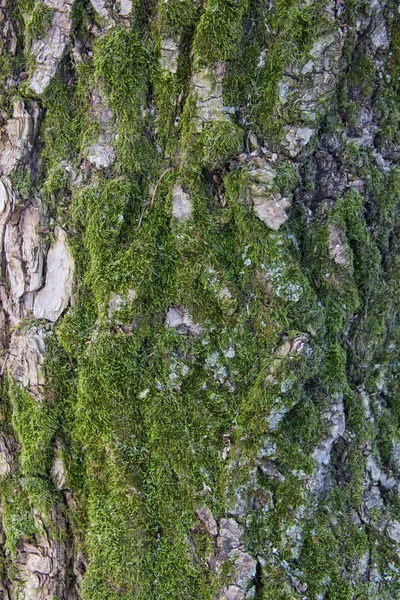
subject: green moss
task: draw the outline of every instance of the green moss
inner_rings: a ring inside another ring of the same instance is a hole
[[[23,14],[24,7],[28,13],[27,17],[33,8],[33,3],[28,0],[25,2],[12,2],[8,4],[4,14],[4,35],[1,43],[2,51],[0,57],[0,102],[3,112],[2,118],[4,119],[6,115],[12,116],[12,101],[15,90],[13,79],[15,80],[22,71],[26,70],[26,62],[23,50],[24,44],[24,32],[25,24]],[[15,40],[15,47],[11,53],[9,50]],[[10,26],[5,23],[6,18],[12,25]],[[20,84],[20,88],[24,86]]]
[[[370,173],[375,174],[374,181],[372,185],[376,201],[377,219],[377,228],[374,236],[381,251],[386,259],[389,251],[390,237],[393,232],[393,228],[397,221],[397,213],[400,196],[400,170],[394,166],[386,177],[377,181],[378,177],[378,173],[371,167]],[[364,167],[369,168],[368,164]]]
[[[399,294],[399,267],[394,258],[399,178],[396,170],[386,175],[374,166],[368,153],[349,144],[341,157],[352,178],[366,180],[365,197],[352,191],[318,206],[312,220],[301,202],[293,202],[291,218],[275,233],[255,215],[248,201],[247,163],[231,160],[244,149],[245,135],[253,131],[263,143],[275,140],[286,120],[299,121],[302,114],[281,110],[276,88],[286,66],[303,64],[316,37],[330,30],[321,13],[322,3],[301,7],[291,0],[280,0],[273,6],[263,2],[212,2],[203,7],[187,2],[135,3],[131,26],[114,26],[92,43],[94,13],[83,0],[74,4],[72,33],[94,56],[72,72],[68,56],[41,99],[44,106],[41,195],[49,206],[49,218],[69,229],[78,282],[73,304],[48,337],[45,398],[38,402],[25,391],[11,385],[13,425],[22,445],[21,470],[4,492],[9,547],[15,549],[21,536],[34,537],[31,507],[48,513],[58,498],[48,473],[55,453],[61,453],[78,510],[68,512],[75,545],[90,558],[82,593],[84,599],[214,598],[222,581],[229,581],[228,564],[218,583],[207,562],[216,546],[196,520],[195,508],[206,504],[217,519],[229,514],[238,497],[247,503],[245,548],[265,560],[264,575],[257,574],[257,593],[260,598],[292,598],[294,593],[283,564],[302,570],[310,598],[350,598],[355,593],[354,566],[369,546],[364,528],[358,529],[351,517],[362,501],[367,438],[389,466],[399,412],[398,385],[391,382],[392,365],[386,374],[393,393],[389,411],[372,408],[376,424],[366,424],[360,385],[375,395],[379,374],[366,372],[371,360],[396,363],[385,344],[387,330],[394,330],[393,301]],[[333,400],[343,396],[348,434],[333,446],[331,464],[344,468],[339,475],[328,467],[328,481],[341,477],[335,495],[315,509],[307,484],[316,467],[312,454],[328,427],[324,413]],[[224,118],[201,126],[190,82],[192,70],[218,61],[228,62],[224,83],[224,102],[237,108],[235,122]],[[85,182],[75,189],[74,178],[100,131],[90,110],[90,94],[95,88],[105,92],[119,132],[115,142],[116,162],[110,169],[81,172]],[[351,43],[345,54],[351,71],[338,110],[353,111],[352,96],[356,91],[369,101],[375,81],[370,61],[361,55],[353,60]],[[168,307],[180,304],[204,330],[198,334],[165,326]],[[177,74],[162,72],[158,62],[161,40],[171,36],[180,47]],[[192,216],[185,223],[171,217],[173,184],[181,184],[192,200]],[[295,167],[282,159],[277,162],[276,190],[289,197],[299,182]],[[329,231],[333,224],[340,229],[349,265],[337,265],[329,252]],[[313,156],[303,167],[298,198],[311,198],[316,179]],[[303,524],[304,553],[294,560],[295,542],[288,541],[287,528]],[[16,171],[13,182],[24,200],[32,193],[27,174]],[[305,347],[278,358],[280,347],[301,335]],[[279,476],[265,476],[260,467],[272,460]],[[225,461],[222,457],[228,435],[232,448]],[[337,117],[323,128],[344,128]],[[388,545],[378,559],[391,556]],[[122,306],[114,312],[109,299]],[[399,510],[391,499],[390,510]]]
[[[33,184],[31,171],[28,169],[19,168],[11,174],[11,180],[13,189],[18,193],[20,198],[24,201],[31,199],[34,193],[35,186]]]
[[[285,415],[283,424],[285,433],[293,444],[297,447],[301,447],[306,456],[312,453],[320,440],[324,425],[322,414],[326,404],[326,399],[322,391],[311,377],[306,386],[307,391],[313,391],[312,396],[306,396],[298,401],[289,412]]]
[[[6,548],[14,559],[17,555],[17,549],[21,539],[29,540],[33,538],[37,532],[27,494],[25,490],[21,487],[21,484],[16,474],[1,483],[2,519],[2,524],[6,538],[5,543]]]
[[[289,163],[285,163],[280,166],[277,172],[274,182],[277,187],[282,195],[286,196],[292,193],[295,186],[298,180],[298,175],[297,175],[295,166]]]
[[[373,86],[373,81],[375,73],[375,65],[372,57],[365,53],[360,51],[360,52],[354,61],[352,65],[350,73],[347,79],[348,84],[350,87],[352,94],[357,94],[357,91],[363,98],[367,98],[372,94]]]
[[[242,23],[242,32],[237,41],[239,49],[230,59],[227,63],[227,71],[223,81],[224,95],[225,102],[229,106],[241,106],[241,110],[247,113],[247,109],[243,109],[259,90],[259,66],[260,56],[264,48],[266,39],[266,30],[264,25],[267,11],[268,9],[265,2],[259,2],[256,0],[250,0],[248,8],[245,13]]]
[[[188,0],[172,0],[167,2],[161,1],[158,4],[157,10],[158,24],[159,29],[167,36],[178,37],[191,32],[198,18],[198,9],[194,3]]]
[[[29,18],[26,23],[26,32],[30,38],[37,39],[43,36],[50,26],[52,22],[53,18],[54,11],[48,6],[40,1],[34,4],[32,11]]]
[[[242,20],[249,3],[245,0],[236,3],[231,0],[223,0],[219,2],[211,0],[204,11],[196,28],[196,33],[193,44],[193,50],[199,62],[204,62],[208,64],[218,61],[224,61],[234,58],[238,51],[240,38],[242,34]]]
[[[72,26],[72,30],[75,38],[81,41],[88,41],[91,37],[90,26],[96,19],[97,14],[95,11],[93,6],[89,0],[77,0],[73,3],[71,14]]]
[[[381,129],[377,137],[378,144],[385,148],[390,148],[392,144],[398,143],[399,139],[400,106],[399,99],[399,82],[400,64],[399,41],[399,15],[395,14],[390,26],[390,49],[384,69],[378,83],[376,96],[374,104],[375,110],[379,117],[380,125]]]
[[[156,90],[157,94],[157,106],[159,113],[156,121],[157,125],[158,134],[157,138],[160,145],[165,151],[167,155],[172,155],[177,143],[176,140],[177,129],[175,124],[176,106],[176,99],[179,93],[177,83],[174,77],[169,73],[165,74],[160,74],[157,80]]]
[[[140,117],[146,101],[145,95],[148,85],[148,66],[152,59],[150,47],[146,40],[139,36],[135,31],[122,28],[113,30],[100,38],[95,44],[93,61],[95,69],[95,76],[104,86],[108,99],[108,103],[118,118],[119,123],[118,152],[118,163],[120,171],[126,173],[139,172],[147,176],[151,173],[154,162],[154,151],[145,132],[146,125],[150,128],[153,122],[153,117],[150,111],[146,113],[147,124],[146,119],[139,125]]]
[[[189,547],[186,540],[193,516],[193,500],[206,475],[198,470],[204,459],[211,470],[210,458],[217,459],[204,440],[204,431],[210,432],[212,421],[202,422],[193,408],[203,397],[192,392],[198,384],[193,376],[180,386],[185,401],[181,402],[170,374],[172,349],[181,338],[169,333],[162,346],[161,336],[158,341],[159,349],[143,352],[148,330],[144,329],[133,338],[120,334],[99,332],[86,347],[86,352],[80,363],[75,428],[75,434],[86,449],[89,533],[87,541],[91,561],[84,587],[84,597],[129,597],[132,593],[143,598],[150,593],[151,579],[156,576],[157,598],[184,593],[196,598],[196,590],[204,589],[204,572],[188,560]],[[141,398],[137,395],[148,386],[148,396]],[[216,408],[211,402],[207,408],[211,417]],[[183,447],[197,449],[194,453],[183,451]],[[160,380],[158,391],[155,387],[153,377]],[[155,534],[161,532],[160,542]],[[125,556],[133,557],[127,563]],[[152,357],[148,363],[147,352]]]
[[[229,120],[221,119],[206,126],[200,137],[199,143],[203,146],[203,163],[205,167],[214,170],[222,165],[235,155],[239,154],[243,146],[243,131]]]
[[[134,31],[122,28],[112,30],[98,40],[95,46],[94,63],[96,76],[102,79],[111,108],[119,115],[137,115],[140,106],[143,101],[147,83],[145,72],[149,59],[149,48],[144,40]]]
[[[54,488],[49,476],[52,452],[52,441],[60,426],[58,409],[52,402],[43,400],[39,402],[25,390],[18,387],[16,383],[10,382],[9,392],[12,408],[12,423],[22,447],[21,455],[22,487],[28,492],[31,502],[39,508],[47,513],[53,505],[55,499],[54,494]]]
[[[67,85],[64,81],[63,74],[59,73],[50,83],[43,95],[43,101],[47,109],[42,132],[44,145],[43,157],[49,167],[53,167],[59,174],[61,166],[59,162],[76,159],[80,149],[81,130],[86,124],[82,114],[86,107],[83,98],[80,98],[75,85]]]
[[[320,593],[333,600],[349,599],[353,597],[352,585],[349,575],[346,571],[346,566],[351,571],[353,561],[357,561],[368,549],[368,543],[366,533],[354,524],[348,516],[337,514],[322,513],[318,515],[319,519],[310,524],[310,528],[306,535],[299,563],[309,586],[308,592],[312,598],[316,598]]]
[[[351,169],[356,169],[360,164],[360,160],[362,164],[361,153],[360,155],[360,150],[357,144],[353,143],[347,143],[344,153],[344,157],[346,164]]]
[[[280,0],[270,11],[272,12],[268,15],[269,31],[264,44],[264,53],[259,57],[258,76],[258,85],[252,97],[254,108],[253,118],[257,124],[257,131],[271,142],[279,140],[285,120],[285,113],[278,101],[278,82],[282,78],[285,67],[307,61],[307,53],[311,48],[317,36],[326,31],[329,27],[323,14],[321,2],[317,2],[304,8],[291,0]],[[293,122],[293,118],[288,118],[288,122]],[[292,104],[288,110],[292,110]]]
[[[107,478],[103,477],[92,483],[89,498],[89,513],[90,523],[87,549],[91,558],[88,570],[84,580],[82,594],[83,598],[131,598],[133,594],[138,598],[147,598],[151,592],[149,577],[151,570],[151,564],[146,563],[146,556],[149,557],[149,541],[147,531],[139,529],[143,519],[143,512],[138,510],[138,500],[133,489],[129,490],[112,491],[107,488]]]
[[[88,260],[85,282],[89,285],[100,303],[106,302],[111,291],[123,288],[125,290],[134,289],[139,296],[143,285],[147,291],[150,280],[145,274],[150,272],[154,255],[156,242],[151,237],[154,225],[146,220],[139,236],[135,235],[135,227],[140,217],[142,196],[136,185],[124,176],[113,181],[99,180],[98,187],[91,186],[83,189],[75,196],[73,209],[79,223],[85,228],[83,240]]]

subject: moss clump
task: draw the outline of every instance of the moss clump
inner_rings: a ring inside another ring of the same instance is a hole
[[[111,108],[118,114],[122,115],[138,113],[139,108],[142,103],[147,85],[146,70],[149,60],[149,48],[144,41],[134,30],[114,29],[98,40],[95,46],[94,63],[96,77],[100,77],[103,82]]]
[[[203,590],[207,575],[200,566],[188,561],[187,533],[193,518],[193,500],[206,474],[201,472],[200,466],[212,473],[218,458],[204,439],[205,431],[209,436],[219,422],[213,414],[217,409],[211,401],[205,407],[210,417],[205,423],[192,408],[203,400],[200,391],[193,396],[193,390],[200,386],[194,372],[187,382],[183,381],[178,392],[176,379],[170,378],[172,355],[184,364],[186,360],[178,358],[177,345],[182,347],[184,340],[172,332],[160,333],[157,347],[145,351],[151,330],[140,328],[134,338],[103,330],[94,335],[79,363],[78,396],[75,411],[74,439],[80,441],[85,450],[87,506],[89,523],[87,542],[90,564],[84,585],[84,597],[106,597],[113,592],[124,599],[134,593],[140,598],[148,597],[155,579],[156,585],[155,597],[175,596],[183,588],[192,598],[198,588]],[[182,452],[182,442],[185,447],[194,448],[195,452]],[[159,382],[155,387],[153,375]],[[127,555],[133,557],[128,561],[124,560]],[[139,396],[147,388],[147,394]]]
[[[153,277],[158,279],[153,263],[157,255],[157,237],[166,217],[164,204],[159,202],[151,211],[149,218],[144,218],[138,233],[137,228],[143,208],[143,195],[137,184],[126,176],[112,180],[99,178],[98,186],[90,186],[82,189],[74,198],[73,211],[76,218],[76,227],[84,228],[83,247],[78,243],[76,249],[78,253],[84,251],[80,258],[85,258],[85,270],[84,281],[90,288],[99,304],[99,308],[103,317],[106,303],[111,292],[135,290],[138,308],[147,295],[148,299],[161,292],[160,287],[153,281]]]
[[[311,5],[304,7],[293,1],[281,0],[269,9],[269,32],[266,38],[263,54],[259,57],[258,84],[253,96],[254,110],[252,117],[257,124],[257,129],[262,136],[266,137],[270,142],[279,139],[285,120],[285,115],[278,103],[278,82],[282,78],[285,67],[303,62],[307,59],[307,54],[318,35],[329,29],[328,25],[324,16],[321,2],[316,2]],[[293,119],[288,118],[292,123]]]
[[[52,442],[56,433],[60,427],[58,407],[48,400],[40,403],[25,390],[17,386],[16,382],[11,382],[9,388],[9,394],[13,411],[12,416],[12,423],[22,447],[21,456],[22,486],[28,493],[32,503],[47,514],[54,502],[54,489],[49,476],[52,451]]]
[[[374,104],[376,112],[379,116],[380,126],[381,130],[378,134],[378,143],[383,148],[389,148],[399,143],[400,104],[399,99],[400,80],[399,76],[400,70],[400,62],[399,41],[400,19],[398,12],[394,17],[390,29],[390,48],[384,69],[379,73],[379,83]]]
[[[189,0],[173,0],[166,2],[160,0],[157,7],[158,27],[161,33],[162,37],[170,37],[178,38],[192,32],[195,24],[198,19],[199,10],[194,3]]]
[[[285,196],[290,195],[293,191],[298,180],[298,177],[295,166],[289,163],[284,164],[278,168],[276,177],[274,182],[281,194]]]
[[[28,495],[22,486],[17,472],[1,483],[2,519],[2,524],[6,536],[5,547],[14,559],[17,555],[17,549],[21,539],[29,540],[34,538],[37,532]]]
[[[309,585],[311,597],[316,597],[320,594],[328,594],[329,598],[336,600],[349,599],[353,598],[353,591],[349,573],[352,569],[353,564],[358,562],[369,548],[368,539],[366,533],[354,524],[348,516],[337,513],[333,515],[328,512],[320,512],[311,524],[305,536],[303,548],[299,562]]]
[[[376,286],[379,275],[381,257],[378,249],[372,239],[364,218],[363,198],[359,193],[352,191],[345,194],[342,198],[337,201],[334,212],[333,221],[341,225],[346,235],[353,252],[353,264],[359,289],[371,290]]]
[[[350,191],[326,201],[319,200],[319,151],[297,169],[281,156],[276,162],[275,191],[289,197],[302,177],[290,219],[276,233],[254,214],[247,194],[248,161],[236,158],[253,132],[264,149],[287,122],[298,124],[304,116],[279,105],[278,84],[287,66],[302,66],[314,41],[332,27],[322,19],[323,3],[224,1],[203,6],[174,0],[149,4],[136,0],[129,21],[114,14],[116,25],[98,35],[86,0],[74,3],[72,32],[85,59],[77,68],[68,56],[41,99],[46,110],[42,127],[42,172],[36,184],[49,207],[49,218],[68,229],[78,282],[73,304],[48,337],[46,376],[52,383],[39,403],[18,387],[11,388],[14,427],[22,444],[21,467],[4,493],[8,502],[14,489],[22,504],[8,504],[10,547],[15,548],[20,537],[34,537],[30,507],[48,512],[58,499],[48,472],[55,455],[63,458],[78,511],[68,511],[75,545],[90,558],[82,589],[83,599],[216,598],[233,565],[227,564],[219,582],[210,569],[210,557],[215,551],[215,540],[206,535],[194,511],[206,504],[217,519],[243,509],[246,550],[261,558],[257,581],[258,598],[293,597],[288,574],[302,569],[310,596],[352,597],[357,561],[369,545],[363,525],[359,531],[351,518],[363,500],[366,440],[392,466],[391,446],[399,417],[398,386],[390,377],[399,370],[384,337],[397,326],[393,307],[400,291],[396,236],[399,177],[394,169],[390,175],[373,165],[373,154],[340,141],[340,150],[329,153],[351,181],[365,179],[365,195]],[[316,507],[308,484],[317,467],[312,453],[332,430],[326,414],[343,398],[348,435],[335,442],[325,476],[338,493]],[[235,108],[235,118],[202,122],[190,77],[213,72],[216,61],[228,61],[223,100]],[[103,93],[115,118],[115,164],[103,170],[87,166],[87,148],[103,133],[89,101],[93,90]],[[371,103],[376,80],[369,61],[355,55],[350,44],[346,59],[355,78],[348,77],[342,101],[354,102],[354,94]],[[185,222],[171,216],[175,183],[191,196],[191,215]],[[160,45],[169,36],[180,49],[176,74],[160,67]],[[331,227],[340,230],[348,264],[336,263],[329,249]],[[179,304],[196,326],[167,327],[166,314]],[[366,423],[361,385],[380,400],[370,402],[375,423]],[[394,398],[385,404],[377,390],[384,375],[391,390]],[[334,114],[322,127],[342,135],[344,123]],[[29,183],[15,174],[21,197],[29,197]],[[385,504],[394,516],[400,511],[393,494]],[[366,372],[369,364],[383,363],[386,370]],[[381,564],[391,551],[389,544],[379,555]],[[368,67],[368,81],[360,83],[361,72]]]
[[[249,119],[249,125],[253,128],[254,124],[247,107],[251,98],[259,92],[260,80],[260,71],[259,64],[266,41],[265,21],[267,8],[265,3],[254,0],[250,0],[248,7],[243,16],[241,34],[237,39],[238,49],[227,63],[227,71],[223,81],[225,103],[229,106],[241,106],[241,110]]]
[[[92,23],[95,22],[97,14],[90,0],[76,0],[73,4],[71,12],[72,29],[74,37],[78,40],[88,42],[88,40],[92,41],[92,33],[90,30]]]
[[[373,81],[375,73],[375,67],[373,59],[367,53],[360,52],[354,61],[347,81],[350,88],[350,93],[354,99],[367,98],[372,94],[373,88]]]
[[[43,139],[45,144],[43,155],[47,167],[59,170],[61,161],[68,161],[75,162],[80,150],[81,131],[85,131],[87,123],[85,121],[84,115],[87,105],[84,98],[79,93],[75,85],[66,85],[64,81],[65,73],[60,73],[51,82],[43,94],[43,101],[47,109],[43,127]]]
[[[18,169],[11,174],[11,180],[13,189],[17,192],[20,198],[25,201],[32,198],[34,191],[35,187],[32,179],[32,175],[30,169]]]
[[[193,44],[194,53],[199,62],[205,62],[207,65],[217,61],[223,61],[234,58],[239,48],[239,43],[242,33],[242,22],[244,14],[248,6],[247,0],[241,0],[237,3],[232,0],[223,0],[222,1],[211,0],[202,15],[199,23],[196,28],[196,33]]]
[[[133,29],[117,28],[102,36],[95,44],[93,61],[95,78],[103,85],[108,97],[108,103],[118,119],[119,124],[118,151],[118,164],[121,172],[128,173],[136,172],[148,175],[151,173],[154,162],[154,151],[148,137],[144,134],[147,126],[149,130],[154,120],[150,111],[145,113],[147,119],[141,120],[141,111],[145,109],[146,103],[146,93],[149,83],[149,73],[148,68],[152,58],[150,44]]]
[[[203,149],[203,165],[210,170],[214,170],[221,166],[234,156],[239,154],[243,147],[243,133],[242,129],[233,124],[230,120],[221,119],[207,125],[202,133],[200,137],[199,142]]]
[[[52,22],[53,18],[54,11],[50,7],[40,1],[35,3],[35,4],[28,20],[26,23],[26,32],[30,38],[27,39],[36,39],[42,37],[49,28]]]

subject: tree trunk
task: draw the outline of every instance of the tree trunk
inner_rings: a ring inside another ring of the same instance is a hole
[[[0,120],[0,357],[1,379],[0,431],[1,599],[103,600],[390,599],[400,597],[400,398],[399,394],[400,200],[400,14],[394,0],[158,0],[0,0]]]

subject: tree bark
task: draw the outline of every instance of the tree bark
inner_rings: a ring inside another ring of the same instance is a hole
[[[393,0],[207,0],[90,0],[0,0],[0,121],[0,367],[1,371],[0,474],[1,597],[9,599],[198,599],[221,600],[397,598],[400,594],[399,278],[400,118],[400,12]]]

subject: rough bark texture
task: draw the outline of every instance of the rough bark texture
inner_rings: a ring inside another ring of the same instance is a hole
[[[400,598],[400,387],[399,383],[400,195],[400,12],[393,0],[116,0],[0,0],[0,257],[0,356],[1,382],[0,429],[0,598],[21,600],[198,599],[211,600],[284,599],[334,600]]]

